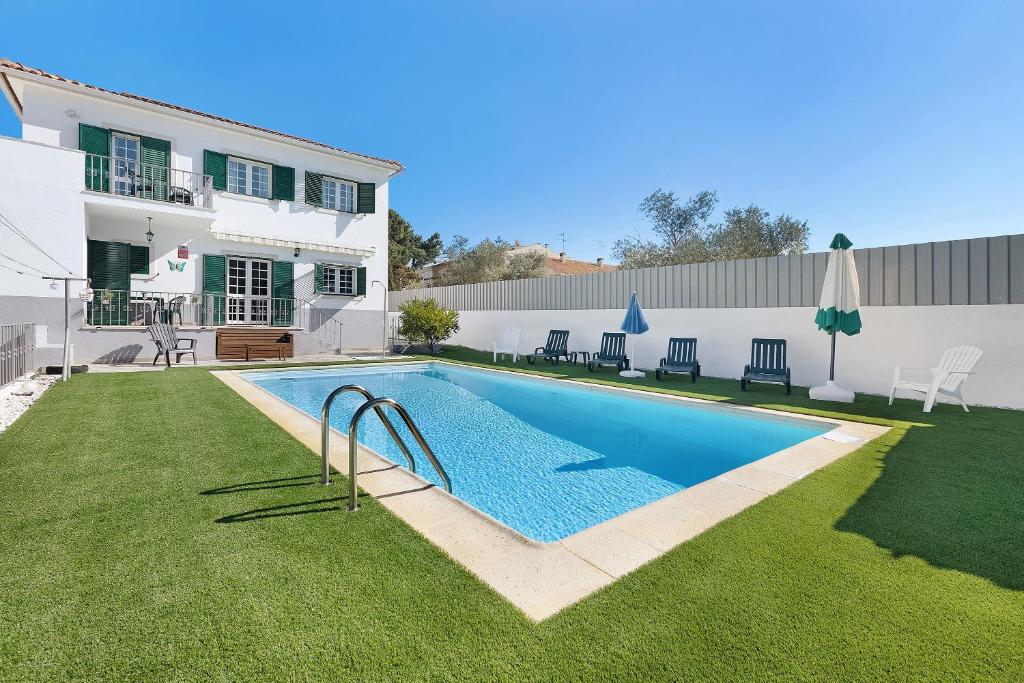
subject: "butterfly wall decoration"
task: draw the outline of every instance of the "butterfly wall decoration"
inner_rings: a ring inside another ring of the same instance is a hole
[[[170,270],[172,271],[183,272],[185,269],[187,261],[183,261],[177,262],[170,260],[167,261]]]

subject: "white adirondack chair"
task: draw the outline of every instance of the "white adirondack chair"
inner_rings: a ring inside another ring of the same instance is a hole
[[[947,349],[943,354],[937,366],[932,369],[895,367],[888,405],[892,405],[897,390],[902,389],[924,395],[924,412],[930,413],[938,394],[958,399],[966,413],[969,411],[963,392],[963,386],[968,376],[974,374],[973,369],[984,353],[979,347],[967,345]],[[932,373],[931,382],[917,382],[903,379],[902,374],[906,370],[927,371]]]
[[[510,328],[504,332],[500,341],[492,341],[492,345],[494,356],[494,362],[497,362],[499,354],[511,354],[514,363],[518,361],[518,349],[521,339],[521,331],[516,328]]]

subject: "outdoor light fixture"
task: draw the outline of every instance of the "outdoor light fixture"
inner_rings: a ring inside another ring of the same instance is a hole
[[[147,217],[149,222],[147,232],[145,233],[148,243],[152,243],[154,235],[151,228],[152,217]]]
[[[299,247],[295,247],[294,252],[294,257],[298,257],[300,253],[300,249]]]

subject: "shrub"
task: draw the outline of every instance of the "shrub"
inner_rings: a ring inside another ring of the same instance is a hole
[[[427,345],[431,353],[437,353],[437,345],[459,330],[459,316],[457,311],[441,307],[434,299],[413,299],[398,306],[402,314],[399,334],[414,343],[423,343]]]

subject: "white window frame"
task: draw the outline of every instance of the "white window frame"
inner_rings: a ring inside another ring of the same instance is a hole
[[[239,157],[228,156],[227,163],[227,183],[228,191],[233,193],[265,199],[271,199],[273,195],[273,170],[272,165],[267,163]],[[231,189],[231,173],[230,166],[232,162],[241,165],[245,168],[245,183],[244,192],[237,189]],[[266,170],[267,178],[267,192],[265,196],[256,193],[254,185],[254,176],[253,169],[257,167]]]
[[[322,177],[322,198],[323,208],[334,210],[346,213],[357,213],[358,203],[358,182],[326,175]],[[340,188],[342,184],[350,187],[351,204],[349,208],[345,208],[341,206],[340,197]],[[330,205],[327,200],[328,194],[327,183],[336,183],[336,188],[334,194],[336,201],[334,205]]]
[[[141,157],[142,151],[141,136],[111,129],[109,148],[111,184],[110,188],[112,193],[123,196],[133,196],[138,182],[137,178],[141,175]],[[130,160],[116,156],[117,138],[135,143],[135,160]],[[124,164],[123,173],[119,173],[120,164]],[[124,189],[118,188],[119,182]],[[128,191],[130,184],[132,191]]]
[[[343,296],[356,296],[357,286],[357,268],[352,266],[325,263],[323,266],[323,294]],[[350,274],[350,289],[347,291],[342,291],[340,287],[341,282],[340,271],[348,271]],[[328,271],[334,271],[334,285],[333,289],[328,287]]]

